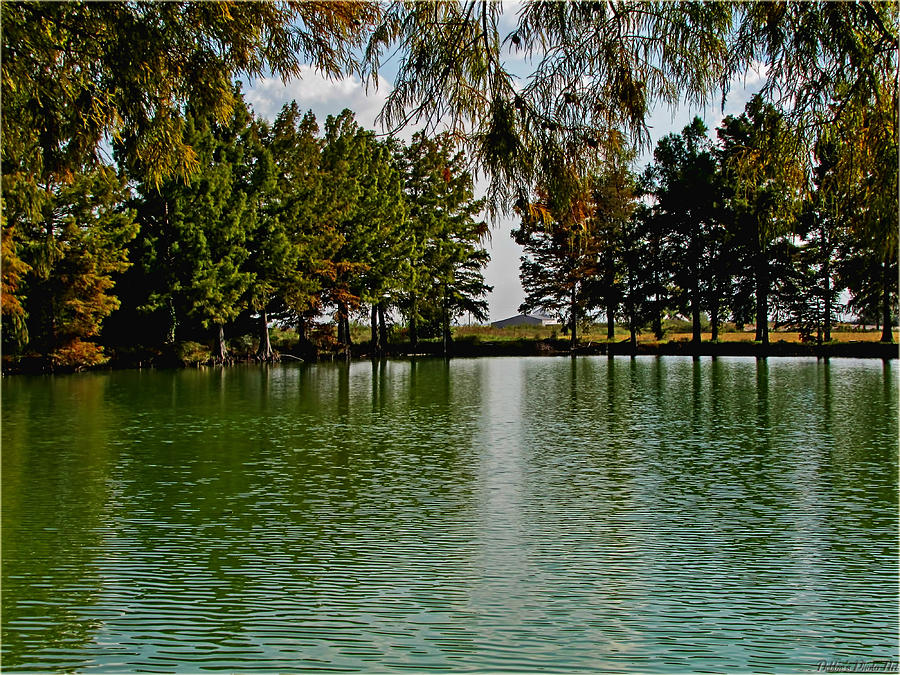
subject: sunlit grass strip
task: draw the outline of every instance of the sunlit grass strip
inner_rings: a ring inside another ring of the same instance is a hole
[[[488,326],[455,326],[454,337],[477,336],[481,339],[498,341],[532,339],[538,340],[551,339],[566,339],[567,335],[563,333],[559,327],[541,326],[518,326],[499,329]],[[849,329],[832,331],[832,342],[879,342],[881,335],[880,330],[870,329]],[[662,343],[691,341],[691,331],[678,331],[666,331],[662,340],[657,341],[652,332],[639,333],[636,340],[640,343]],[[718,342],[752,342],[754,338],[754,330],[736,331],[732,326],[725,331],[719,331]],[[594,325],[579,336],[579,343],[597,342],[607,342],[607,334],[605,325]],[[799,333],[795,331],[770,331],[770,341],[801,342]],[[626,340],[629,336],[628,331],[617,328],[615,332],[615,341]],[[711,333],[705,332],[700,335],[704,342],[711,340]],[[894,331],[894,340],[900,343],[900,332]]]

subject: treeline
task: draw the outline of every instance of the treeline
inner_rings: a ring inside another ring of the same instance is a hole
[[[560,201],[550,180],[530,201],[518,204],[522,224],[511,234],[525,248],[519,273],[527,296],[519,311],[540,310],[560,317],[575,344],[579,324],[604,316],[611,341],[616,321],[626,324],[634,344],[637,333],[648,329],[661,339],[663,318],[680,315],[691,321],[693,342],[700,343],[702,326],[708,325],[712,340],[717,340],[723,321],[755,325],[757,342],[768,343],[769,324],[798,331],[805,340],[831,341],[831,328],[842,313],[852,312],[862,323],[880,325],[884,342],[892,342],[898,294],[896,167],[896,135],[882,146],[884,155],[868,157],[872,169],[861,179],[845,167],[854,134],[873,134],[873,120],[849,120],[842,136],[821,135],[811,159],[796,155],[787,119],[775,108],[756,95],[741,115],[725,117],[713,140],[700,119],[658,141],[651,164],[639,176],[629,169],[631,156],[622,150],[602,169],[580,183],[574,198]]]
[[[397,130],[413,119],[430,129],[447,128],[485,178],[490,208],[502,213],[515,206],[524,218],[518,236],[526,246],[526,304],[567,314],[573,328],[590,313],[657,330],[659,316],[674,312],[718,320],[755,321],[765,342],[766,320],[793,321],[825,340],[837,301],[849,295],[853,312],[888,329],[896,296],[898,173],[898,13],[891,2],[548,2],[524,0],[508,35],[500,3],[461,2],[32,2],[6,0],[0,37],[2,252],[0,270],[4,359],[54,367],[96,364],[111,356],[172,354],[193,342],[215,344],[218,359],[227,359],[228,336],[255,330],[261,359],[270,358],[262,326],[274,319],[295,323],[302,335],[319,313],[336,317],[340,344],[350,341],[349,315],[374,311],[377,343],[390,306],[406,316],[412,340],[423,330],[444,332],[454,311],[483,311],[481,232],[470,181],[446,139],[417,139],[408,147],[385,144],[340,115],[320,133],[294,109],[270,128],[249,114],[232,84],[271,75],[288,81],[311,67],[332,77],[358,75],[373,86],[390,58],[397,67],[382,115],[387,128]],[[659,149],[655,172],[635,178],[622,148],[646,142],[648,111],[685,102],[704,104],[723,96],[750,67],[765,75],[760,100],[724,127],[716,143],[686,134]],[[506,67],[515,54],[531,64],[524,79]]]
[[[25,178],[4,185],[3,268],[3,359],[49,369],[95,366],[113,358],[127,362],[166,362],[207,358],[223,364],[236,356],[230,345],[239,343],[242,357],[252,343],[258,361],[277,359],[268,335],[272,322],[298,330],[301,352],[310,353],[321,347],[345,351],[351,343],[350,319],[363,313],[370,317],[373,352],[382,352],[392,311],[403,316],[413,346],[421,336],[447,336],[452,320],[464,313],[485,320],[487,287],[481,273],[490,256],[481,244],[488,226],[478,217],[485,204],[473,196],[473,180],[463,156],[446,136],[414,136],[409,144],[393,139],[382,140],[357,124],[350,110],[327,119],[322,130],[312,112],[302,113],[295,102],[285,106],[272,124],[252,114],[237,91],[232,112],[224,121],[186,109],[180,144],[192,149],[190,174],[157,176],[119,139],[113,144],[115,161],[37,185]],[[326,314],[338,327],[314,343],[312,331]]]

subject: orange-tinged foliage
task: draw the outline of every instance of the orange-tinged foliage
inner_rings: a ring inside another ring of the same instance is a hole
[[[85,342],[77,338],[54,350],[50,356],[53,367],[72,368],[78,369],[100,365],[108,361],[108,357],[104,355],[102,347],[91,342]]]
[[[5,318],[24,317],[25,313],[17,293],[23,277],[30,270],[30,266],[19,258],[15,250],[15,245],[13,241],[13,232],[11,227],[3,227],[0,242],[0,277],[0,307]]]

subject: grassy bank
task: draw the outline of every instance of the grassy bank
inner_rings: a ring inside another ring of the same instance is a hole
[[[460,326],[454,328],[454,338],[463,338],[476,335],[479,340],[496,341],[529,339],[534,340],[568,340],[558,327],[540,326],[522,326],[499,329],[488,326]],[[839,324],[832,332],[832,343],[871,342],[879,342],[881,335],[881,330],[860,328],[847,324]],[[658,341],[652,333],[646,332],[637,334],[637,343],[646,345],[685,342],[691,340],[690,326],[677,322],[664,326],[664,337]],[[719,331],[718,342],[753,342],[755,334],[753,328],[738,330],[732,324],[727,324]],[[594,324],[579,334],[579,344],[607,343],[607,328],[605,324]],[[802,343],[802,339],[797,331],[770,330],[770,342]],[[629,339],[629,332],[616,326],[614,343]],[[702,342],[709,342],[712,334],[707,330],[701,334]],[[900,332],[894,331],[895,342],[900,340]]]

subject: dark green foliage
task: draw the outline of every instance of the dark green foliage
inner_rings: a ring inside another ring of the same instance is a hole
[[[601,242],[593,223],[586,216],[578,220],[561,218],[545,224],[525,214],[521,226],[511,233],[516,242],[524,248],[520,266],[520,277],[526,296],[518,311],[525,313],[538,312],[557,317],[570,333],[573,347],[577,342],[578,325],[586,320],[592,299],[585,289],[597,276],[598,266],[597,258]]]
[[[332,258],[334,279],[328,290],[327,299],[337,309],[338,343],[350,344],[349,315],[363,302],[379,304],[396,285],[396,272],[406,255],[405,214],[401,181],[390,146],[376,140],[372,132],[361,129],[355,121],[352,111],[346,110],[336,117],[328,117],[320,167],[323,182],[322,205],[322,220],[327,228],[332,228],[340,240]]]
[[[254,129],[250,115],[241,101],[228,123],[222,124],[208,118],[186,114],[185,137],[198,152],[199,167],[187,183],[171,177],[157,187],[151,183],[141,183],[137,210],[141,231],[132,249],[132,260],[137,264],[125,283],[132,311],[144,314],[154,328],[153,343],[173,344],[178,340],[197,338],[209,330],[218,343],[216,358],[225,360],[224,341],[219,339],[224,326],[235,320],[246,307],[248,290],[254,275],[245,267],[249,256],[248,239],[257,225],[256,191],[260,188],[249,179],[245,166],[252,158],[245,152]]]
[[[83,366],[101,363],[105,344],[122,358],[173,363],[233,359],[226,335],[253,334],[230,342],[237,354],[264,360],[277,358],[269,338],[270,321],[298,327],[300,354],[314,355],[315,320],[332,307],[337,312],[338,344],[350,343],[350,313],[365,303],[373,308],[373,351],[385,350],[391,307],[399,307],[413,325],[448,337],[450,324],[465,313],[480,321],[487,319],[483,270],[489,256],[481,245],[488,228],[477,217],[485,202],[473,198],[473,181],[462,154],[454,152],[448,139],[416,138],[411,147],[378,141],[372,132],[360,129],[349,111],[327,121],[323,138],[312,114],[301,115],[295,103],[285,107],[272,126],[252,117],[238,92],[231,117],[224,123],[188,110],[184,115],[184,141],[197,151],[198,167],[188,180],[168,176],[159,183],[136,181],[133,195],[109,169],[77,177],[74,183],[36,192],[30,182],[8,183],[4,232],[22,232],[15,249],[10,236],[4,239],[4,315],[22,328],[3,332],[8,356],[34,352],[51,365]],[[97,341],[103,319],[102,342]]]
[[[631,158],[621,153],[605,170],[592,177],[589,187],[590,207],[590,224],[595,237],[594,252],[596,259],[596,276],[589,282],[587,292],[592,306],[601,310],[606,317],[608,341],[614,339],[614,325],[621,312],[623,299],[628,291],[626,284],[626,262],[633,253],[628,250],[636,245],[635,235],[628,233],[635,207],[635,177],[627,166]]]
[[[667,245],[671,251],[672,277],[671,299],[679,311],[691,317],[694,342],[700,342],[701,312],[707,308],[702,289],[714,287],[714,271],[723,253],[720,199],[719,172],[705,126],[699,118],[695,118],[679,135],[670,134],[659,142],[654,153],[653,177],[655,181],[654,192],[656,198],[655,217],[659,219],[659,227],[667,233]]]
[[[184,183],[196,172],[209,172],[211,161],[227,174],[229,161],[205,156],[207,149],[192,144],[197,131],[188,118],[226,127],[242,104],[235,94],[233,78],[239,75],[259,76],[270,71],[284,77],[297,76],[308,57],[320,70],[336,75],[353,66],[352,52],[381,11],[377,6],[361,2],[299,3],[172,2],[168,3],[7,2],[2,7],[2,117],[4,345],[9,356],[28,343],[27,305],[37,302],[34,282],[28,289],[29,256],[42,248],[23,218],[38,228],[52,228],[52,217],[41,210],[97,169],[103,173],[104,146],[113,141],[120,170],[126,170],[130,178],[160,190],[175,175]],[[207,249],[208,259],[217,261],[198,268],[192,280],[187,270],[153,269],[150,276],[171,277],[145,287],[128,289],[148,307],[156,305],[167,314],[170,326],[191,311],[214,322],[228,320],[247,276],[239,271],[242,255],[221,252],[232,244],[242,224],[228,223],[229,232],[215,233],[200,223],[187,225],[208,235],[188,237],[194,249],[181,256],[171,228],[180,226],[168,218],[169,201],[160,197],[155,204],[141,203],[144,219],[165,223],[150,239],[158,238],[162,248],[157,253],[146,237],[131,249],[150,265],[188,266]],[[94,250],[79,232],[59,233],[70,249]],[[75,266],[86,270],[95,265],[101,278],[107,275],[103,254],[92,252],[88,261]],[[228,204],[223,220],[243,220],[247,206]],[[55,344],[42,327],[30,338],[46,345]],[[94,313],[98,320],[119,303],[115,298]],[[58,250],[37,268],[66,259]],[[227,179],[210,174],[204,179],[212,186]],[[110,260],[118,260],[117,245],[110,244]],[[126,303],[126,309],[135,318],[136,304]],[[111,284],[95,293],[99,297],[111,291]],[[83,362],[97,362],[99,357],[86,355]],[[54,314],[43,306],[39,313]]]
[[[731,249],[733,261],[744,268],[744,274],[752,281],[755,306],[756,341],[768,343],[769,298],[773,287],[779,280],[779,254],[791,250],[788,240],[794,231],[799,205],[798,187],[805,179],[802,166],[790,141],[790,132],[785,118],[772,106],[764,103],[760,96],[755,96],[747,105],[743,115],[726,117],[718,131],[730,233],[733,243]]]
[[[256,356],[262,360],[272,360],[275,356],[269,340],[269,319],[298,320],[319,307],[321,293],[329,271],[328,262],[337,244],[337,234],[321,222],[322,178],[319,169],[321,146],[315,117],[309,112],[302,116],[296,102],[284,106],[271,129],[258,121],[252,139],[256,157],[249,174],[250,182],[258,203],[256,227],[251,234],[250,254],[246,266],[255,277],[248,290],[249,309],[257,314],[259,344]]]
[[[542,226],[527,225],[524,221],[520,227],[512,231],[513,239],[524,248],[520,264],[520,277],[525,293],[525,299],[518,311],[525,313],[540,313],[559,318],[563,325],[570,327],[574,313],[585,317],[585,298],[583,293],[579,294],[577,270],[580,264],[589,263],[591,273],[594,268],[594,261],[582,254],[584,248],[579,241],[571,241],[571,234],[555,223],[549,229]],[[573,313],[573,294],[575,300]]]
[[[839,285],[838,273],[842,260],[849,260],[847,256],[838,257],[839,248],[849,241],[848,221],[847,214],[840,211],[840,201],[834,191],[836,147],[823,139],[816,146],[818,162],[813,175],[815,190],[805,202],[797,224],[797,233],[805,244],[795,257],[794,274],[779,291],[776,302],[780,307],[780,323],[785,326],[796,327],[804,340],[816,339],[818,343],[831,341],[831,327],[837,322],[839,305],[837,301],[836,289]]]
[[[638,203],[631,217],[623,223],[621,234],[621,295],[622,315],[629,330],[632,345],[636,344],[636,336],[643,326],[650,324],[658,340],[662,336],[661,309],[665,302],[664,298],[665,288],[659,258],[661,254],[658,227],[660,219],[654,217],[652,210],[644,204]]]
[[[447,135],[431,139],[417,133],[408,148],[397,148],[398,160],[403,168],[405,198],[408,211],[408,233],[410,245],[406,263],[401,267],[403,283],[399,297],[400,307],[408,322],[411,342],[415,345],[419,337],[443,336],[445,348],[448,341],[450,322],[466,313],[477,321],[487,320],[487,304],[484,298],[491,288],[484,283],[483,270],[490,256],[481,244],[487,235],[487,225],[476,218],[484,208],[484,200],[475,200],[472,174],[467,170],[465,156],[456,151]]]

